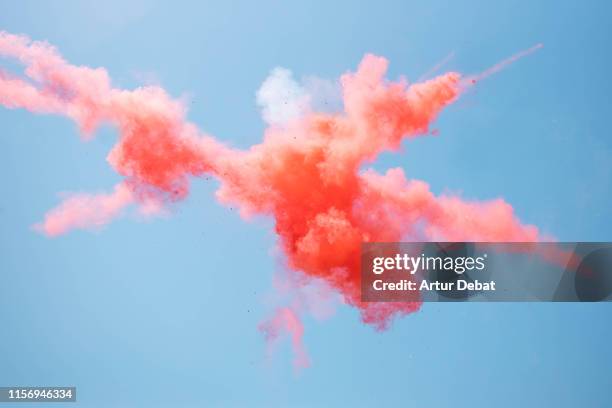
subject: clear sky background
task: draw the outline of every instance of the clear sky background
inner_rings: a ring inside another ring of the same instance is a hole
[[[274,297],[271,280],[279,265],[270,219],[246,223],[214,200],[215,181],[195,180],[191,197],[174,208],[171,217],[147,221],[126,217],[97,232],[76,232],[51,240],[29,229],[58,201],[59,191],[108,191],[119,179],[104,160],[117,135],[112,129],[103,129],[92,142],[80,142],[75,126],[65,118],[34,115],[24,111],[0,109],[0,385],[77,385],[79,407],[355,407],[384,406],[421,407],[609,407],[612,402],[611,306],[607,304],[426,304],[420,312],[397,321],[383,334],[361,324],[357,311],[341,305],[327,321],[305,320],[305,341],[313,366],[295,374],[288,340],[269,359],[257,325],[271,313]],[[106,67],[118,86],[131,88],[154,78],[174,96],[193,96],[189,119],[233,146],[246,147],[260,141],[264,124],[255,103],[255,92],[274,66],[288,67],[298,79],[312,74],[331,79],[355,68],[364,52],[378,53],[391,60],[389,78],[417,78],[451,52],[456,55],[446,68],[474,74],[522,49],[541,42],[545,48],[488,79],[444,112],[435,125],[441,135],[408,142],[400,153],[384,154],[374,167],[403,166],[408,176],[428,181],[435,192],[452,191],[474,199],[506,198],[521,218],[563,241],[610,241],[612,237],[612,167],[610,49],[612,7],[605,1],[377,1],[239,2],[61,1],[45,2],[0,0],[0,29],[50,41],[74,64]]]

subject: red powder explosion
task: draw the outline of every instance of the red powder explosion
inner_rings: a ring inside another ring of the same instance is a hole
[[[469,202],[455,196],[434,196],[425,182],[406,179],[400,168],[390,169],[385,174],[360,170],[363,165],[373,161],[381,152],[397,149],[403,140],[429,134],[430,125],[442,109],[453,102],[471,84],[501,68],[504,63],[480,75],[463,79],[459,73],[450,72],[421,83],[390,82],[384,79],[388,61],[373,55],[365,55],[356,72],[344,74],[340,79],[344,112],[331,114],[309,111],[281,126],[271,125],[265,132],[262,142],[244,151],[227,147],[216,139],[201,132],[185,118],[185,107],[159,87],[151,86],[130,90],[113,88],[106,70],[70,65],[48,43],[34,42],[26,37],[0,32],[0,55],[17,61],[25,67],[23,77],[0,72],[0,103],[8,108],[24,108],[33,112],[65,115],[74,121],[88,138],[102,122],[118,127],[119,140],[108,156],[108,162],[125,180],[108,195],[73,195],[49,213],[37,229],[51,237],[75,228],[91,228],[107,223],[129,204],[140,205],[144,212],[156,212],[167,202],[180,200],[188,196],[190,177],[215,176],[221,183],[216,196],[222,203],[238,207],[243,216],[258,214],[274,217],[277,234],[289,268],[308,277],[320,278],[343,297],[346,303],[358,308],[365,323],[384,328],[393,317],[418,310],[420,303],[363,303],[360,299],[359,253],[361,242],[389,242],[410,239],[448,241],[536,241],[539,237],[538,229],[518,221],[510,205],[500,199],[484,202]],[[290,330],[296,348],[301,349],[302,324],[291,310],[283,308],[263,329],[273,338],[279,330]],[[298,360],[307,361],[302,351],[298,351]]]

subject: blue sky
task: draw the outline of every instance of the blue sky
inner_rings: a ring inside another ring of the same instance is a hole
[[[109,190],[119,179],[104,160],[117,134],[104,128],[92,142],[80,142],[74,125],[65,119],[0,108],[0,177],[4,188],[0,200],[0,385],[77,385],[80,407],[366,407],[370,406],[471,407],[609,406],[612,397],[610,304],[426,304],[420,312],[396,322],[388,332],[378,333],[360,323],[357,311],[340,306],[333,317],[322,322],[306,318],[305,343],[314,365],[296,375],[286,340],[269,361],[257,324],[271,313],[272,278],[279,265],[270,220],[247,222],[214,201],[215,181],[195,181],[190,199],[174,208],[172,217],[144,222],[126,217],[97,232],[76,232],[50,241],[29,228],[58,203],[57,192]],[[54,43],[71,63],[106,67],[119,87],[136,87],[145,78],[155,78],[173,95],[190,94],[194,100],[188,117],[202,128],[234,146],[247,147],[260,141],[264,125],[255,102],[255,92],[274,66],[288,67],[298,79],[312,74],[330,79],[355,68],[366,51],[382,55],[391,60],[389,78],[420,76],[452,51],[456,55],[446,68],[476,74],[509,55],[541,42],[545,48],[486,80],[443,113],[435,125],[441,135],[408,142],[401,152],[382,155],[375,168],[403,167],[408,176],[428,181],[435,192],[457,191],[467,198],[488,199],[502,196],[514,206],[520,218],[565,241],[611,241],[612,141],[609,128],[612,61],[609,52],[611,6],[605,1],[513,1],[283,2],[124,2],[112,1],[3,2],[0,8],[0,28]]]

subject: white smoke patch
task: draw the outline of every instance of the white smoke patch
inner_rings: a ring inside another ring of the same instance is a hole
[[[334,113],[342,111],[341,85],[338,81],[321,78],[314,76],[308,76],[299,81],[295,80],[291,71],[281,67],[276,67],[270,73],[257,92],[256,97],[257,103],[261,110],[263,119],[270,125],[282,126],[305,115],[310,112],[319,112]]]
[[[303,85],[309,97],[311,109],[316,112],[334,113],[341,112],[343,109],[342,92],[340,82],[337,80],[333,80],[322,78],[315,76],[307,76],[302,81]]]
[[[309,97],[305,89],[298,82],[293,79],[293,75],[290,70],[280,67],[276,67],[270,73],[257,92],[256,96],[257,102],[261,109],[263,118],[269,125],[284,125],[303,116],[309,109],[310,104]]]

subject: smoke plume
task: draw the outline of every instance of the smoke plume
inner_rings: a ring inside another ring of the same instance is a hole
[[[340,294],[345,302],[359,309],[364,322],[383,330],[394,317],[417,311],[419,303],[363,303],[360,299],[359,255],[361,242],[415,240],[534,241],[539,238],[538,229],[518,221],[510,205],[501,199],[489,201],[466,201],[454,195],[434,195],[424,181],[407,179],[400,168],[390,169],[383,174],[361,169],[383,152],[397,149],[403,140],[427,135],[437,115],[475,81],[501,68],[504,63],[479,76],[465,78],[453,71],[420,83],[392,82],[385,79],[388,61],[381,57],[365,54],[356,71],[341,75],[340,82],[343,112],[329,113],[308,107],[308,91],[294,84],[289,71],[276,70],[257,95],[268,125],[261,143],[244,150],[230,148],[186,120],[186,108],[178,99],[172,99],[161,87],[149,86],[128,90],[113,87],[106,69],[71,65],[48,43],[32,41],[24,36],[0,32],[0,55],[24,65],[23,75],[0,74],[0,103],[7,108],[22,108],[37,113],[65,115],[76,123],[84,137],[92,137],[99,124],[108,123],[118,128],[119,138],[107,157],[108,164],[125,179],[111,194],[69,196],[60,206],[46,214],[45,220],[36,227],[46,235],[55,236],[76,228],[93,228],[108,223],[128,205],[140,205],[144,212],[187,197],[192,177],[215,176],[221,184],[216,196],[222,204],[238,207],[244,217],[257,214],[273,217],[279,245],[285,255],[288,268],[308,278],[319,278]],[[273,338],[283,328],[290,331],[301,364],[307,362],[301,343],[303,328],[296,314],[290,309],[281,309],[264,330]]]

